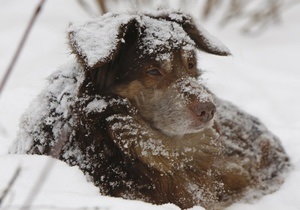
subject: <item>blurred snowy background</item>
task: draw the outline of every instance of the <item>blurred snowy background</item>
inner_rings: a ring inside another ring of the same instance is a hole
[[[294,169],[289,175],[286,181],[280,190],[260,200],[250,204],[235,204],[227,210],[264,210],[271,209],[300,210],[300,204],[300,80],[300,0],[192,0],[147,1],[143,0],[106,0],[101,1],[89,0],[48,0],[44,5],[24,47],[19,59],[7,84],[0,96],[0,209],[13,209],[18,208],[22,205],[31,203],[31,191],[44,168],[48,168],[46,180],[34,200],[32,209],[168,209],[179,209],[171,204],[156,206],[137,201],[129,201],[101,196],[92,183],[88,183],[79,169],[75,167],[71,168],[64,163],[47,157],[18,155],[8,155],[8,149],[15,137],[18,130],[19,118],[31,101],[41,90],[46,82],[45,78],[49,75],[59,66],[73,59],[67,44],[66,35],[66,29],[70,22],[84,21],[102,12],[111,11],[150,9],[163,2],[168,7],[179,9],[191,13],[199,23],[231,49],[233,56],[226,58],[199,53],[199,67],[206,71],[205,78],[210,89],[220,97],[231,101],[248,112],[260,118],[281,140],[294,165]],[[2,78],[34,10],[39,2],[38,0],[0,0],[0,79]],[[5,198],[1,199],[7,186],[18,166],[22,167],[21,171],[15,183]],[[104,3],[101,8],[97,2]],[[193,209],[202,209],[200,206]]]

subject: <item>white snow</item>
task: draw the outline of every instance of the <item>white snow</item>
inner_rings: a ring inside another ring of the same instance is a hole
[[[293,210],[300,209],[300,152],[300,114],[299,110],[300,104],[299,94],[300,88],[299,54],[300,40],[300,4],[284,13],[281,24],[268,29],[265,33],[257,37],[241,36],[238,31],[238,22],[226,28],[220,29],[214,20],[202,24],[209,32],[217,37],[229,47],[234,57],[227,58],[214,56],[200,53],[199,67],[205,70],[205,80],[210,89],[220,97],[227,99],[236,104],[248,112],[258,117],[280,138],[294,165],[294,169],[290,174],[280,190],[251,204],[236,204],[226,209],[231,210],[243,209],[248,210],[255,210],[278,209]],[[54,207],[76,208],[131,209],[180,209],[171,204],[157,206],[140,202],[102,196],[98,193],[98,189],[91,183],[87,182],[81,171],[76,167],[70,167],[65,163],[42,156],[8,155],[8,148],[16,137],[20,117],[35,96],[40,93],[46,83],[45,78],[56,70],[58,66],[74,59],[67,46],[66,31],[70,22],[78,22],[90,18],[75,1],[65,1],[54,0],[46,2],[45,6],[34,27],[11,77],[4,91],[0,96],[0,197],[18,165],[22,166],[21,174],[11,191],[4,201],[1,207],[17,207],[24,203],[42,170],[53,160],[54,164],[40,192],[34,202],[35,208],[50,209]],[[0,2],[0,77],[1,79],[32,13],[39,0],[11,0]],[[199,15],[198,7],[192,5],[189,9],[195,16]],[[99,55],[95,54],[88,62],[92,66]],[[125,6],[118,8],[126,10]],[[200,206],[192,209],[202,209]],[[91,51],[85,51],[90,55]]]
[[[96,98],[88,104],[86,108],[87,109],[86,111],[87,113],[94,112],[94,111],[97,112],[102,112],[107,106],[107,102],[106,102],[102,99],[98,99]]]
[[[185,48],[190,50],[194,49],[195,44],[179,24],[177,23],[164,20],[157,20],[150,17],[144,17],[141,21],[142,25],[152,26],[145,29],[145,36],[142,42],[141,48],[145,50],[144,54],[149,54],[156,53],[157,50],[165,50],[166,47],[170,49],[171,48],[177,48],[180,46],[185,46]],[[172,40],[172,42],[169,41]]]
[[[206,102],[213,101],[212,95],[208,93],[204,88],[205,85],[203,81],[200,80],[202,79],[196,80],[195,78],[189,77],[191,78],[187,78],[182,81],[179,81],[177,85],[179,86],[182,93],[185,93],[196,96],[200,102]],[[199,82],[202,85],[200,86],[199,87]]]

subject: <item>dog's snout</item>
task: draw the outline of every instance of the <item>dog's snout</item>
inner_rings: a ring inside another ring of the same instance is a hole
[[[216,111],[216,106],[211,102],[194,102],[192,105],[192,110],[195,115],[199,118],[202,123],[206,123],[210,121],[213,118]]]

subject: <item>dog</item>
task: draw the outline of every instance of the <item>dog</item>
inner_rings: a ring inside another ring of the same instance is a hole
[[[220,56],[230,56],[230,51],[216,41],[187,14],[169,10],[161,10],[147,13],[110,13],[82,24],[74,24],[69,27],[68,36],[71,49],[76,58],[74,62],[64,65],[49,77],[49,84],[32,104],[21,120],[19,135],[10,152],[45,155],[49,155],[64,161],[73,166],[78,166],[95,185],[99,187],[101,194],[129,199],[135,199],[156,204],[173,203],[184,209],[199,205],[209,210],[223,209],[237,201],[247,201],[277,190],[283,182],[285,175],[290,169],[290,161],[279,141],[258,119],[246,113],[227,101],[220,99],[209,90],[201,79],[202,72],[197,67],[197,50]]]

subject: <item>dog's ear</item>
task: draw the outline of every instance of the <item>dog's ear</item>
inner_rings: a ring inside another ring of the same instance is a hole
[[[171,21],[173,21],[181,25],[184,30],[195,43],[198,49],[208,53],[222,56],[226,56],[231,55],[231,53],[229,49],[222,43],[216,38],[208,33],[206,30],[199,25],[195,24],[191,16],[188,15],[180,12],[170,12],[172,13],[165,14],[160,17],[161,18]]]
[[[231,55],[231,53],[227,47],[222,43],[214,37],[208,33],[205,29],[199,26],[198,27],[192,22],[187,21],[182,24],[183,29],[184,29],[189,36],[195,43],[198,49],[208,53],[222,56],[226,56]]]
[[[68,32],[69,43],[71,47],[72,51],[77,57],[87,68],[92,69],[102,65],[108,62],[113,58],[122,42],[124,42],[124,37],[126,34],[128,26],[134,24],[135,20],[132,16],[125,16],[114,14],[108,14],[90,21],[83,24],[74,24],[70,25]]]
[[[116,60],[123,51],[124,53],[124,48],[136,40],[139,32],[139,27],[135,18],[131,16],[120,16],[116,14],[109,14],[81,25],[71,25],[69,29],[69,43],[73,52],[77,57],[80,63],[82,63],[88,75],[94,84],[95,88],[100,92],[111,85],[115,80],[117,76],[117,68],[118,63]]]

